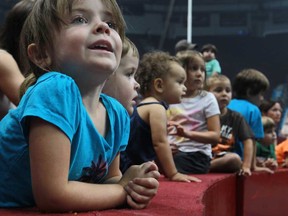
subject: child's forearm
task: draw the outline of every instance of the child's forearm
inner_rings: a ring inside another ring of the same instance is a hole
[[[122,186],[118,184],[93,184],[71,181],[66,184],[62,189],[57,191],[57,192],[52,190],[48,193],[36,195],[36,200],[37,206],[40,210],[47,211],[58,212],[79,211],[100,210],[109,209],[113,208],[118,207],[126,203],[127,194]]]
[[[194,131],[189,131],[186,133],[186,137],[194,141],[198,141],[196,142],[211,144],[212,146],[216,145],[219,141],[219,133],[212,131],[200,131],[202,132]]]
[[[178,172],[175,165],[171,150],[168,143],[157,143],[154,145],[154,149],[155,151],[157,156],[163,170],[164,174],[167,178],[170,178],[177,174]]]
[[[257,152],[257,148],[255,140],[253,140],[252,144],[253,142],[253,152],[252,163],[252,167],[254,170],[257,166],[257,157],[256,156]]]
[[[244,147],[243,162],[242,166],[243,168],[247,168],[251,169],[251,167],[253,159],[254,150],[253,143],[252,139],[246,139],[248,140],[244,140],[243,143]]]

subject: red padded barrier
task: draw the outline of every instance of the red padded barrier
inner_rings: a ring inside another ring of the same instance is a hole
[[[48,214],[41,214],[36,208],[28,209],[0,209],[0,215],[11,216],[29,215],[38,216],[71,216],[75,215],[86,216],[124,216],[129,215],[150,216],[181,216],[191,215],[196,216],[279,216],[283,216],[288,215],[288,169],[275,171],[275,174],[261,173],[253,173],[253,175],[248,177],[240,177],[234,174],[216,174],[194,175],[203,181],[200,183],[193,183],[173,182],[169,181],[163,177],[160,178],[160,185],[158,193],[148,208],[142,210],[120,209],[114,209],[103,211],[95,211],[80,213]]]
[[[239,206],[238,207],[238,216],[281,216],[288,215],[288,169],[279,169],[274,174],[262,173],[253,173],[253,175],[248,177],[242,177],[238,179],[239,192],[238,197]]]
[[[230,175],[223,179],[223,180],[216,182],[205,191],[203,199],[203,202],[205,206],[205,216],[236,216],[236,200],[237,196],[236,185],[236,175]]]

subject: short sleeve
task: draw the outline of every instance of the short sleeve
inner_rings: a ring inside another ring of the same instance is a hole
[[[42,75],[34,86],[30,87],[25,95],[26,98],[24,106],[25,106],[21,119],[21,125],[27,137],[27,119],[32,116],[40,118],[56,126],[64,132],[71,141],[74,134],[76,130],[79,120],[79,106],[81,102],[81,98],[80,93],[77,86],[73,80],[69,77],[65,75],[58,73],[53,72],[49,72],[48,74]]]

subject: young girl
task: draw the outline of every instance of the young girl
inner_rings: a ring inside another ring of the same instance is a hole
[[[135,74],[137,70],[139,62],[139,55],[138,50],[134,43],[126,37],[124,38],[121,59],[120,64],[118,68],[115,73],[110,76],[106,82],[103,89],[103,93],[115,98],[124,106],[130,115],[131,115],[133,111],[133,107],[136,105],[136,101],[138,97],[138,93],[137,91],[139,88],[139,83],[135,79]]]
[[[22,44],[24,49],[22,59],[29,61],[27,65],[27,71],[32,72],[22,87],[25,92],[18,107],[7,115],[0,123],[0,185],[0,207],[23,207],[36,205],[40,210],[61,212],[70,211],[85,211],[112,208],[128,203],[132,208],[145,208],[157,191],[159,173],[155,164],[147,163],[132,167],[122,176],[119,167],[119,152],[125,149],[128,140],[129,130],[129,117],[125,109],[115,100],[100,93],[105,81],[118,67],[120,60],[125,24],[119,8],[116,1],[94,0],[37,0],[23,28]]]
[[[187,90],[186,94],[180,104],[171,105],[168,111],[169,129],[169,142],[173,149],[176,167],[180,172],[189,174],[194,173],[208,173],[210,166],[210,161],[212,156],[211,151],[211,145],[216,145],[219,139],[220,131],[219,115],[220,113],[217,101],[213,94],[202,89],[205,81],[205,63],[200,53],[193,51],[182,51],[176,55],[183,64],[187,75],[187,80],[185,83]]]
[[[157,159],[161,166],[166,177],[173,181],[184,181],[188,182],[193,181],[199,181],[199,180],[191,176],[184,175],[178,172],[173,161],[172,153],[167,140],[167,119],[166,114],[167,104],[179,103],[186,90],[184,83],[186,79],[186,75],[184,70],[179,63],[176,58],[164,52],[158,51],[144,54],[141,61],[136,75],[136,79],[140,85],[140,93],[143,99],[136,107],[131,117],[131,131],[129,141],[127,148],[123,154],[121,152],[121,169],[124,171],[133,164],[140,164],[146,161],[153,161]]]

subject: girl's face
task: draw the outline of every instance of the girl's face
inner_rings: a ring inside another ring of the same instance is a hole
[[[77,77],[81,79],[86,73],[91,82],[97,82],[102,83],[116,70],[119,64],[121,56],[122,46],[121,38],[115,29],[115,24],[113,20],[113,15],[103,4],[101,0],[83,0],[75,2],[72,8],[72,14],[65,18],[68,24],[61,29],[60,34],[55,39],[55,49],[57,51],[53,57],[59,69],[65,73],[72,76],[73,78]]]
[[[203,57],[205,61],[209,61],[213,59],[215,59],[215,53],[211,50],[207,50],[203,52]]]
[[[280,122],[282,113],[282,108],[280,104],[279,103],[275,103],[274,106],[271,107],[268,111],[266,115],[274,120],[275,123],[278,124]]]
[[[136,100],[138,95],[137,91],[140,87],[138,81],[137,83],[134,77],[138,67],[139,61],[138,57],[134,56],[131,48],[128,53],[121,59],[120,64],[118,68],[115,73],[108,78],[103,89],[103,93],[105,93],[117,99],[126,109],[131,116],[133,108],[136,104]]]
[[[186,93],[188,97],[191,96],[195,96],[195,93],[199,91],[198,90],[202,89],[204,84],[205,78],[205,65],[204,60],[200,57],[196,57],[192,60],[194,61],[190,61],[186,70],[187,72],[187,79],[185,83],[185,85],[187,89],[187,93]]]
[[[171,62],[169,74],[164,80],[163,78],[164,86],[164,92],[162,100],[169,104],[173,104],[180,103],[182,98],[185,94],[186,90],[185,84],[186,78],[186,73],[183,67],[178,64],[173,62],[172,64]]]
[[[209,91],[213,93],[216,98],[218,102],[219,108],[221,111],[226,108],[230,101],[232,96],[231,85],[230,81],[226,80],[227,81],[218,81],[213,84],[210,88]]]
[[[265,146],[268,146],[275,143],[277,141],[277,137],[274,126],[273,128],[267,129],[264,131],[264,137],[261,143]]]

